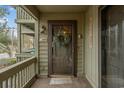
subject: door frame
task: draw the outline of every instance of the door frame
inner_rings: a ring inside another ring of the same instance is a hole
[[[73,29],[72,27],[72,47],[73,45],[72,52],[73,52],[72,57],[73,59],[72,64],[73,62],[72,67],[72,76],[76,76],[77,70],[77,61],[76,63],[77,57],[76,58],[77,54],[77,21],[75,20],[48,20],[48,77],[49,77],[54,74],[51,72],[53,71],[52,68],[52,26],[58,24],[67,24],[72,25]]]
[[[98,74],[99,80],[98,79],[99,84],[98,82],[98,87],[101,88],[102,86],[102,59],[101,61],[102,57],[102,55],[101,52],[102,54],[101,49],[102,51],[101,45],[102,41],[101,37],[101,33],[102,29],[101,30],[102,26],[102,19],[101,18],[102,14],[101,16],[102,11],[109,5],[101,5],[100,7],[99,5],[98,12],[98,70],[99,70]]]

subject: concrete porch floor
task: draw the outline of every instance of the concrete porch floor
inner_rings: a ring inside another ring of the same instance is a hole
[[[40,78],[36,80],[31,87],[32,88],[92,88],[88,81],[84,78],[71,78],[72,82],[73,83],[59,84],[51,84],[53,85],[50,84],[51,78]]]

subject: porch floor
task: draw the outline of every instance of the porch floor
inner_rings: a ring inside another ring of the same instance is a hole
[[[54,78],[40,78],[38,79],[37,79],[31,87],[32,88],[91,88],[91,86],[88,81],[84,78],[83,79],[81,78],[69,78],[71,79],[71,83],[70,80],[66,80],[68,81],[65,83],[66,82],[62,83],[64,81],[59,82],[54,84],[55,83],[51,84],[51,80]],[[58,77],[57,79],[59,79]]]

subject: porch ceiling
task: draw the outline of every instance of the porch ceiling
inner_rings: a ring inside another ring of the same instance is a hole
[[[66,12],[71,13],[77,13],[85,11],[88,7],[88,5],[40,5],[36,6],[40,12],[45,13],[58,13],[56,12],[61,13],[68,13]]]

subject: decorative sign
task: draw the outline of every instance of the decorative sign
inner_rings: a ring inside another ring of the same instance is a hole
[[[89,19],[89,34],[88,32],[89,36],[89,48],[92,48],[93,46],[93,20],[91,16]]]

